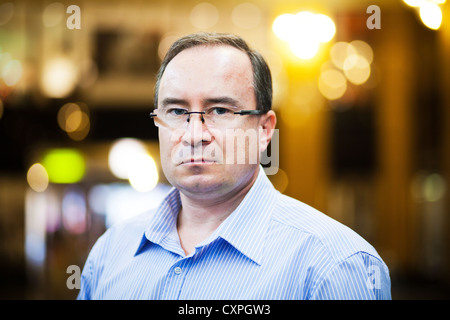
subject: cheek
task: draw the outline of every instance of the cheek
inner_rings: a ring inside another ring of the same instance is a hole
[[[259,163],[259,134],[258,130],[253,127],[248,127],[250,128],[232,130],[227,133],[224,145],[224,152],[227,165],[228,164],[251,164],[251,165]]]
[[[160,155],[162,159],[162,164],[163,166],[167,164],[167,159],[170,158],[171,154],[171,150],[174,144],[172,140],[171,139],[171,135],[165,130],[160,130],[159,133],[159,137]]]

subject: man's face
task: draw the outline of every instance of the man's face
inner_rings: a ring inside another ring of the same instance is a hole
[[[249,144],[226,143],[227,132],[232,133],[234,129],[258,131],[262,116],[247,116],[233,115],[237,118],[229,129],[208,126],[207,120],[202,123],[200,114],[191,114],[189,123],[185,122],[183,127],[172,129],[160,126],[159,135],[162,168],[169,182],[186,195],[207,198],[212,195],[224,197],[245,187],[256,177],[259,161],[248,161],[244,164],[236,164],[235,153],[244,150],[248,153],[259,153],[260,143],[254,141]],[[244,52],[229,46],[199,46],[182,51],[167,66],[160,83],[158,109],[171,108],[199,112],[217,106],[236,108],[236,111],[256,109],[256,100],[253,85],[253,76],[251,62]],[[248,150],[253,148],[252,143],[257,145],[256,150]]]

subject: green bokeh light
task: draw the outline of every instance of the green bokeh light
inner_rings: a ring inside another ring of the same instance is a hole
[[[49,177],[49,181],[53,183],[67,184],[79,182],[83,177],[85,173],[85,160],[82,154],[77,149],[50,149],[44,156],[42,163],[47,171]]]

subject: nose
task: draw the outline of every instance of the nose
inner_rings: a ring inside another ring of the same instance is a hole
[[[207,127],[205,121],[201,112],[192,112],[188,114],[187,123],[187,128],[184,133],[182,137],[182,141],[185,146],[189,145],[193,147],[209,144],[213,139],[213,137]]]

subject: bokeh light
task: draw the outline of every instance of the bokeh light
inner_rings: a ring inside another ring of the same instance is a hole
[[[317,54],[321,43],[329,42],[334,36],[336,32],[335,24],[331,18],[323,14],[317,14],[307,11],[302,11],[294,15],[292,14],[283,14],[275,18],[272,27],[274,34],[280,39],[289,43],[289,46],[296,57],[303,59],[311,59]]]
[[[344,69],[344,73],[347,79],[354,84],[359,85],[365,83],[368,79],[370,75],[370,65],[364,57],[360,55],[353,55],[348,57],[344,62],[343,69]]]
[[[65,8],[63,4],[58,2],[56,2],[49,4],[44,10],[42,16],[42,20],[45,27],[53,27],[59,24],[63,19],[65,15]]]
[[[284,41],[288,41],[294,37],[295,35],[294,24],[295,26],[295,15],[291,14],[283,14],[277,17],[276,17],[272,25],[272,29],[275,35],[280,39]]]
[[[51,149],[44,155],[42,163],[48,174],[50,182],[66,184],[75,183],[81,181],[85,173],[85,161],[83,156],[77,149],[62,148],[60,149]]]
[[[326,69],[321,72],[318,81],[318,87],[323,96],[330,100],[340,99],[345,93],[347,88],[347,82],[345,77],[340,71],[332,69]]]
[[[262,18],[261,17],[262,15],[260,9],[255,5],[251,3],[242,3],[233,8],[231,18],[233,23],[237,26],[244,29],[249,29],[257,27],[260,23]]]
[[[30,188],[37,192],[43,192],[47,189],[49,182],[49,177],[46,170],[43,165],[39,163],[34,163],[29,169],[27,173],[27,181]]]
[[[67,58],[60,57],[58,58],[50,59],[44,65],[42,74],[41,85],[43,92],[48,96],[54,98],[63,98],[70,94],[74,88],[76,84],[77,78],[77,69],[75,65]]]
[[[358,85],[362,85],[368,81],[372,73],[371,63],[373,62],[374,56],[372,47],[366,42],[362,40],[356,40],[349,42],[340,41],[333,44],[330,49],[330,60],[323,65],[321,74],[319,78],[319,88],[321,92],[327,99],[332,100],[341,98],[345,93],[348,88],[347,83],[347,79],[351,84]],[[323,73],[327,70],[332,70],[334,71]],[[338,81],[335,83],[332,81]]]
[[[84,194],[79,190],[69,190],[64,196],[62,202],[62,220],[64,228],[71,233],[76,234],[82,233],[86,230],[87,224],[86,220],[87,210],[86,200]]]
[[[417,11],[422,22],[425,26],[433,30],[438,30],[441,26],[443,18],[443,14],[440,5],[446,4],[446,0],[402,0],[405,4],[413,8]]]
[[[420,6],[419,13],[420,13],[420,17],[425,26],[426,26],[431,29],[436,30],[440,28],[442,21],[442,13],[441,9],[437,4],[429,2],[426,2]]]
[[[131,185],[134,189],[140,192],[146,192],[150,191],[155,187],[158,182],[158,170],[156,164],[154,160],[150,155],[146,154],[137,155],[133,162],[134,164],[128,171],[128,178]]]
[[[142,142],[137,139],[131,138],[123,138],[114,142],[111,147],[109,152],[108,161],[109,167],[114,176],[120,179],[128,179],[129,175],[129,170],[133,167],[136,157],[147,154],[147,151],[145,146]]]
[[[139,192],[146,192],[152,190],[156,185],[159,179],[157,166],[154,160],[148,152],[146,147],[140,140],[132,138],[123,138],[114,142],[111,147],[109,152],[108,161],[109,167],[114,176],[120,179],[127,179],[132,187]]]
[[[334,43],[330,50],[330,58],[332,62],[337,68],[342,69],[344,68],[344,64],[348,56],[355,55],[356,51],[355,47],[350,44],[346,42],[341,41],[339,42]]]
[[[208,29],[214,27],[218,23],[219,17],[219,12],[217,8],[212,4],[207,2],[203,2],[198,4],[191,10],[190,15],[190,21],[193,26],[199,29]]]
[[[83,140],[88,134],[90,129],[90,121],[88,108],[86,104],[80,102],[78,103],[67,103],[62,106],[58,112],[57,119],[59,125],[62,130],[64,130],[71,139],[77,141]]]

